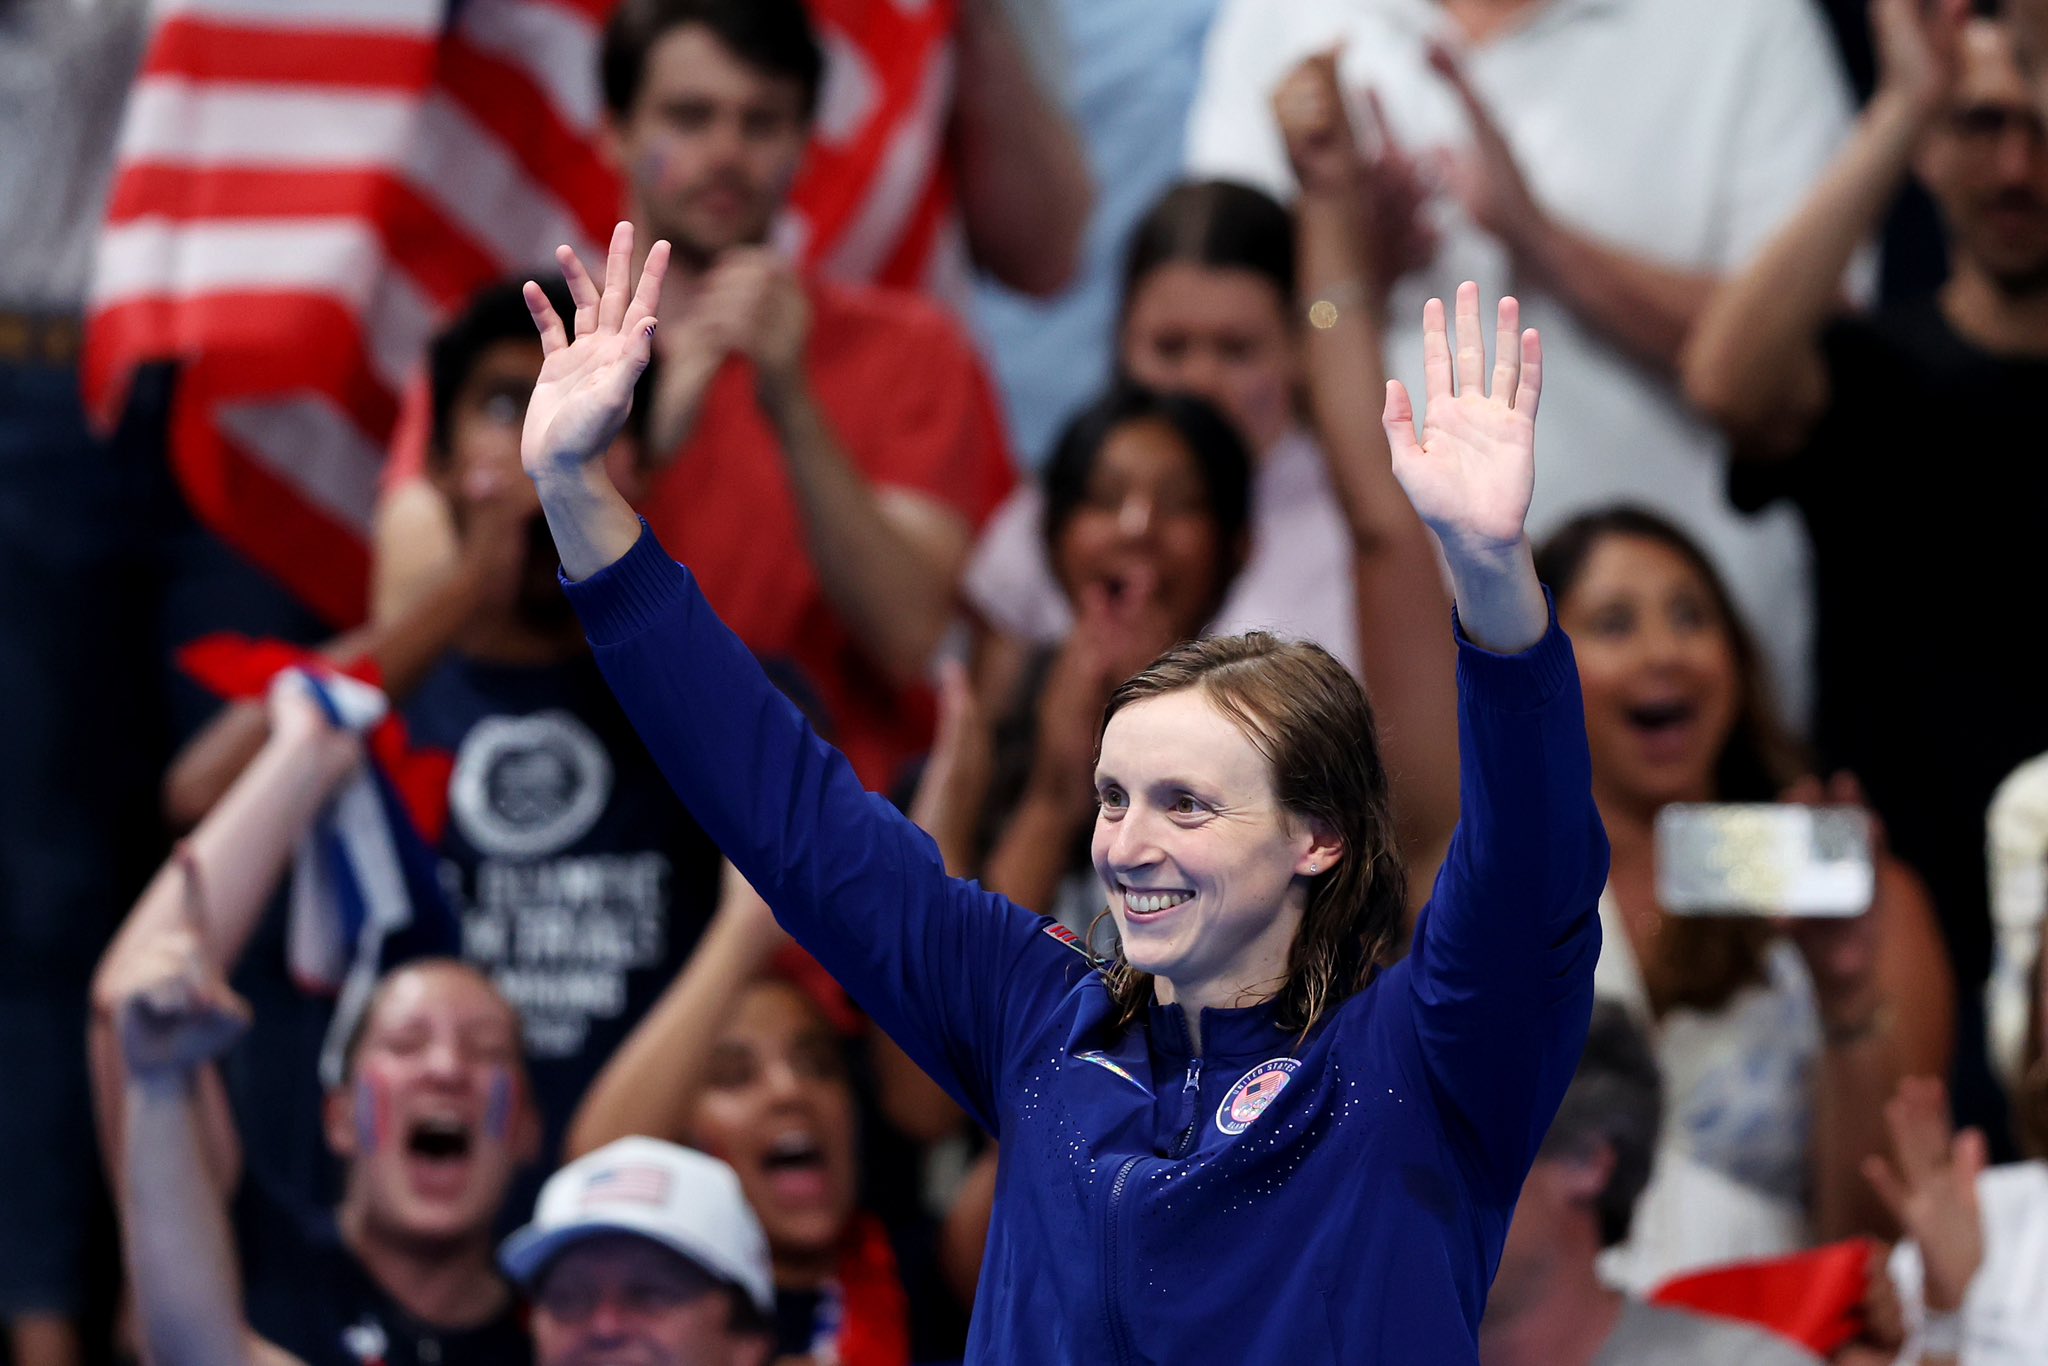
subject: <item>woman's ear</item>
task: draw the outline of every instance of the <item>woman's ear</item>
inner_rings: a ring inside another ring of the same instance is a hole
[[[1306,823],[1306,844],[1298,859],[1294,870],[1297,876],[1316,876],[1333,868],[1344,855],[1343,841],[1328,824],[1320,820],[1311,820]]]

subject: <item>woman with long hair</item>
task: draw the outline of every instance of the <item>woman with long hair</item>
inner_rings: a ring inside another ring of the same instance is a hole
[[[1853,786],[1839,779],[1830,791],[1804,776],[1800,754],[1779,729],[1758,648],[1738,618],[1731,594],[1695,542],[1656,514],[1623,508],[1582,515],[1547,539],[1536,560],[1577,648],[1597,800],[1615,852],[1602,910],[1605,933],[1597,988],[1653,1023],[1670,1102],[1666,1160],[1643,1204],[1629,1259],[1632,1278],[1647,1284],[1707,1262],[1789,1251],[1814,1239],[1892,1231],[1859,1169],[1884,1143],[1881,1103],[1906,1073],[1945,1070],[1953,1037],[1953,985],[1926,891],[1905,865],[1880,853],[1874,902],[1867,914],[1844,921],[1771,922],[1670,914],[1658,899],[1654,834],[1657,814],[1671,802],[1854,801]],[[1701,1182],[1724,1194],[1713,1217],[1701,1216]]]
[[[1233,580],[1199,625],[1225,632],[1257,629],[1317,640],[1355,670],[1360,657],[1351,580],[1351,542],[1332,490],[1325,454],[1307,419],[1303,400],[1306,374],[1297,286],[1296,226],[1286,209],[1259,190],[1227,182],[1193,182],[1169,189],[1136,225],[1124,259],[1114,381],[1202,398],[1230,419],[1252,459],[1251,517]],[[989,520],[962,581],[963,594],[980,620],[1011,648],[1059,643],[1077,619],[1077,607],[1045,543],[1046,491],[1028,482]],[[999,650],[983,671],[1005,683],[1016,658]]]
[[[667,247],[657,242],[633,290],[631,225],[618,227],[600,291],[566,248],[560,254],[580,309],[573,339],[546,307],[535,311],[548,361],[527,412],[524,448],[577,605],[612,686],[687,804],[794,936],[1003,1146],[969,1355],[974,1360],[1474,1361],[1477,1324],[1517,1193],[1586,1038],[1607,847],[1593,806],[1577,671],[1537,580],[1523,526],[1532,489],[1541,346],[1502,299],[1490,387],[1476,286],[1459,289],[1455,352],[1441,302],[1424,311],[1430,376],[1420,438],[1407,391],[1390,384],[1384,413],[1395,473],[1443,548],[1459,609],[1463,816],[1406,958],[1383,965],[1400,930],[1404,892],[1371,710],[1356,680],[1323,649],[1255,634],[1179,645],[1117,690],[1106,713],[1093,777],[1100,808],[1091,851],[1120,934],[1115,957],[1097,963],[1062,928],[947,874],[933,841],[858,783],[847,763],[813,734],[608,483],[592,456],[627,415],[632,380],[648,357]]]

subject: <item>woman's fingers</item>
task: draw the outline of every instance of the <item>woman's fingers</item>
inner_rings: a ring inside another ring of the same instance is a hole
[[[1452,366],[1444,305],[1441,299],[1432,298],[1425,303],[1423,319],[1424,345],[1425,401],[1430,403],[1449,399],[1453,393]]]
[[[628,304],[633,232],[630,222],[622,221],[614,228],[607,257],[602,295],[599,302],[597,323],[600,331],[616,331],[620,329]]]
[[[669,243],[664,240],[657,240],[650,249],[640,279],[625,320],[625,327],[633,327],[655,316],[670,252]]]
[[[573,248],[563,244],[556,249],[556,257],[575,307],[573,335],[577,337],[587,335],[594,330],[598,316],[600,297],[598,290]]]
[[[1542,353],[1539,331],[1531,327],[1523,331],[1520,338],[1520,351],[1521,357],[1518,383],[1512,403],[1515,410],[1533,421],[1539,408],[1542,380]]]
[[[1479,294],[1477,284],[1468,280],[1459,286],[1456,294],[1455,339],[1455,365],[1458,394],[1483,396],[1485,381],[1483,335],[1480,319]]]
[[[1496,357],[1489,394],[1498,402],[1511,405],[1518,386],[1520,366],[1519,325],[1519,303],[1513,296],[1504,296],[1498,301],[1495,343]]]
[[[565,348],[569,342],[558,314],[540,286],[532,281],[527,281],[522,288],[522,296],[541,339],[543,356],[548,357]]]
[[[1417,445],[1412,401],[1404,385],[1399,380],[1388,380],[1387,385],[1382,420],[1394,460],[1398,462],[1413,453]]]

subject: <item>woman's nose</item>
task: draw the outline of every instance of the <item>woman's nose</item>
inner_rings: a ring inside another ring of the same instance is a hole
[[[1156,502],[1149,496],[1134,494],[1125,497],[1119,507],[1117,522],[1119,533],[1128,539],[1142,539],[1150,532],[1156,520]]]

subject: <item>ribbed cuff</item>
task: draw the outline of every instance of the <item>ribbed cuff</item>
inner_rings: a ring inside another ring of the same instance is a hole
[[[1562,689],[1576,684],[1577,666],[1570,642],[1558,625],[1554,597],[1544,588],[1548,622],[1543,636],[1529,648],[1509,655],[1491,651],[1472,642],[1465,634],[1454,607],[1453,624],[1458,646],[1458,679],[1461,690],[1482,700],[1486,705],[1503,710],[1533,710],[1552,700]]]
[[[670,558],[642,517],[640,535],[626,555],[580,583],[561,575],[563,587],[593,647],[629,639],[685,599],[691,579],[688,570]]]

